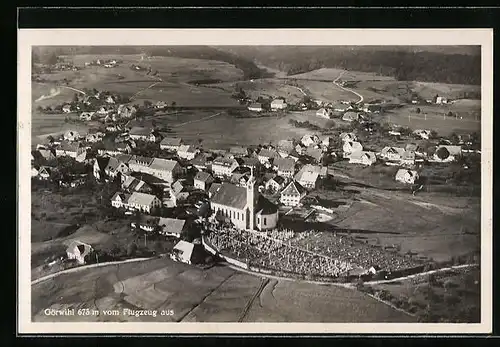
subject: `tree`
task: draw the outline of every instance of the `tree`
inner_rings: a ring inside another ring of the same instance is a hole
[[[127,248],[127,256],[134,256],[137,250],[137,244],[134,242],[133,242],[129,244]]]
[[[75,93],[73,97],[73,101],[74,103],[78,103],[79,99],[78,93]]]
[[[174,101],[171,102],[171,107],[174,108],[176,107],[176,102]]]
[[[432,139],[436,139],[438,137],[438,133],[434,130],[431,130],[429,138]]]
[[[459,138],[457,134],[453,132],[450,136],[449,138],[450,140],[453,144],[457,144],[459,142]]]
[[[417,108],[416,111],[417,114],[420,114],[421,113],[421,109],[419,108]]]
[[[445,148],[447,147],[440,147],[436,152],[437,157],[443,160],[447,159],[450,155],[449,151]]]
[[[52,53],[47,60],[47,62],[49,65],[53,65],[57,64],[58,60],[58,58],[56,54],[54,53]]]
[[[152,106],[152,102],[149,100],[144,100],[144,107],[148,108]]]

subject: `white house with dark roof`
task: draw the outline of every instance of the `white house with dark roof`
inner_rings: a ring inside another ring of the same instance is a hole
[[[135,156],[127,163],[132,171],[141,172],[149,174],[167,182],[172,182],[182,173],[182,169],[178,162],[174,160],[158,158],[143,157],[139,156]]]
[[[456,158],[462,155],[462,148],[461,146],[453,145],[441,145],[436,148],[436,149],[432,158],[432,161],[439,162],[450,162],[456,160]],[[440,151],[445,153],[447,155],[443,158],[440,158],[438,154]]]
[[[149,140],[150,136],[152,132],[152,128],[134,126],[130,129],[129,133],[129,137],[134,140],[150,141]]]
[[[235,227],[240,229],[261,230],[275,229],[278,221],[278,211],[277,206],[272,203],[261,195],[255,188],[255,179],[252,173],[246,188],[229,183],[222,183],[214,193],[210,199],[212,210],[215,214],[216,218],[230,221]]]
[[[330,109],[322,108],[316,112],[316,116],[322,117],[323,118],[330,119],[331,115],[332,115],[332,111]]]
[[[271,103],[270,108],[271,106],[271,110],[281,110],[286,109],[287,105],[285,101],[282,99],[274,99]]]
[[[283,189],[286,182],[285,178],[281,176],[277,176],[270,178],[265,184],[265,189],[274,192],[278,192],[282,190]]]
[[[113,157],[99,157],[94,161],[93,170],[93,174],[96,179],[105,179],[109,178],[113,179],[120,175],[124,175],[129,173],[130,169],[126,163],[122,162],[117,159]]]
[[[160,149],[165,150],[173,151],[177,151],[178,150],[180,146],[184,144],[182,139],[181,138],[171,137],[164,137],[160,143]]]
[[[135,192],[150,193],[152,192],[152,188],[145,182],[139,179],[129,175],[122,175],[122,179],[123,181],[121,186],[123,191],[130,192]]]
[[[181,158],[183,159],[190,160],[194,159],[197,153],[199,152],[194,146],[190,145],[180,145],[177,151],[177,155]]]
[[[314,189],[317,187],[319,180],[319,172],[312,170],[302,168],[295,176],[295,181],[299,182],[304,188],[310,189]]]
[[[227,177],[231,176],[232,172],[239,166],[238,162],[233,158],[233,159],[225,157],[220,157],[215,159],[212,163],[212,170],[214,175],[218,177]]]
[[[356,141],[345,141],[343,145],[343,154],[344,158],[349,158],[353,153],[357,152],[361,152],[363,149],[362,144]]]
[[[74,158],[76,161],[81,162],[85,161],[86,159],[87,152],[86,148],[82,146],[78,143],[72,143],[64,141],[57,146],[55,150],[56,154],[57,157],[64,156],[68,156]]]
[[[301,142],[304,147],[308,147],[314,145],[316,145],[320,143],[320,140],[318,136],[316,135],[312,135],[306,134],[301,138]],[[302,154],[299,152],[298,150],[299,154]]]
[[[305,152],[304,154],[309,157],[313,159],[316,163],[320,163],[322,160],[324,156],[324,153],[322,149],[313,147],[308,147]]]
[[[365,165],[365,166],[369,166],[375,163],[376,161],[376,157],[375,153],[367,151],[358,151],[352,153],[349,158],[349,163]]]
[[[123,192],[118,192],[114,194],[111,200],[111,205],[116,208],[124,208],[130,210],[135,210],[147,213],[150,213],[152,209],[157,207],[161,207],[162,203],[155,195],[145,193],[135,192],[131,194],[121,193]]]
[[[400,147],[395,147],[385,146],[381,151],[379,155],[382,159],[393,161],[400,161],[405,151],[405,149]]]
[[[194,182],[194,186],[196,189],[207,190],[211,184],[214,180],[211,174],[203,171],[199,171],[195,176],[193,182]]]
[[[295,170],[295,164],[296,164],[294,160],[290,158],[276,158],[273,162],[273,167],[276,172],[277,170],[278,175],[286,178],[290,178],[294,176]]]
[[[415,164],[416,155],[414,150],[405,150],[402,156],[401,155],[400,164],[402,165],[411,166]]]
[[[299,205],[301,199],[306,196],[307,192],[305,188],[299,183],[295,181],[291,181],[283,190],[280,197],[280,202],[286,206],[292,206],[294,207]]]
[[[89,244],[84,243],[77,240],[73,240],[69,245],[66,250],[66,254],[68,259],[73,259],[75,260],[81,265],[85,264],[85,257],[91,253],[93,249],[92,248]]]
[[[358,121],[360,117],[359,114],[359,113],[352,111],[348,111],[347,113],[346,111],[342,117],[342,120],[345,121],[349,122]]]
[[[262,104],[258,103],[253,103],[248,106],[248,110],[254,112],[262,112],[263,110]]]
[[[259,151],[258,156],[259,162],[263,165],[270,164],[273,160],[281,157],[278,153],[278,152],[272,149],[269,149],[263,148]]]
[[[341,133],[339,137],[342,142],[350,142],[357,141],[357,138],[355,134],[351,132],[343,132],[345,133]]]

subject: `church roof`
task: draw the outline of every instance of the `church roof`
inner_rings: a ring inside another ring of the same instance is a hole
[[[211,199],[212,203],[226,206],[238,209],[244,209],[247,203],[246,188],[238,186],[233,184],[227,183],[223,183],[220,187],[214,194]]]

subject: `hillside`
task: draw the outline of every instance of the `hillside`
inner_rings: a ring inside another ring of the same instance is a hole
[[[481,65],[480,46],[336,46],[229,46],[218,48],[253,60],[257,63],[284,71],[289,75],[297,74],[322,68],[336,68],[354,71],[373,72],[382,75],[392,76],[398,80],[413,80],[425,82],[435,82],[455,84],[469,84],[480,85]]]

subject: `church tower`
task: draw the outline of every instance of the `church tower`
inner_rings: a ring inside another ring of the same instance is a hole
[[[250,230],[255,230],[254,224],[255,222],[255,206],[257,195],[256,197],[255,188],[255,179],[253,173],[253,167],[251,170],[251,175],[247,184],[247,206],[249,213],[248,217],[249,221],[248,225]]]

